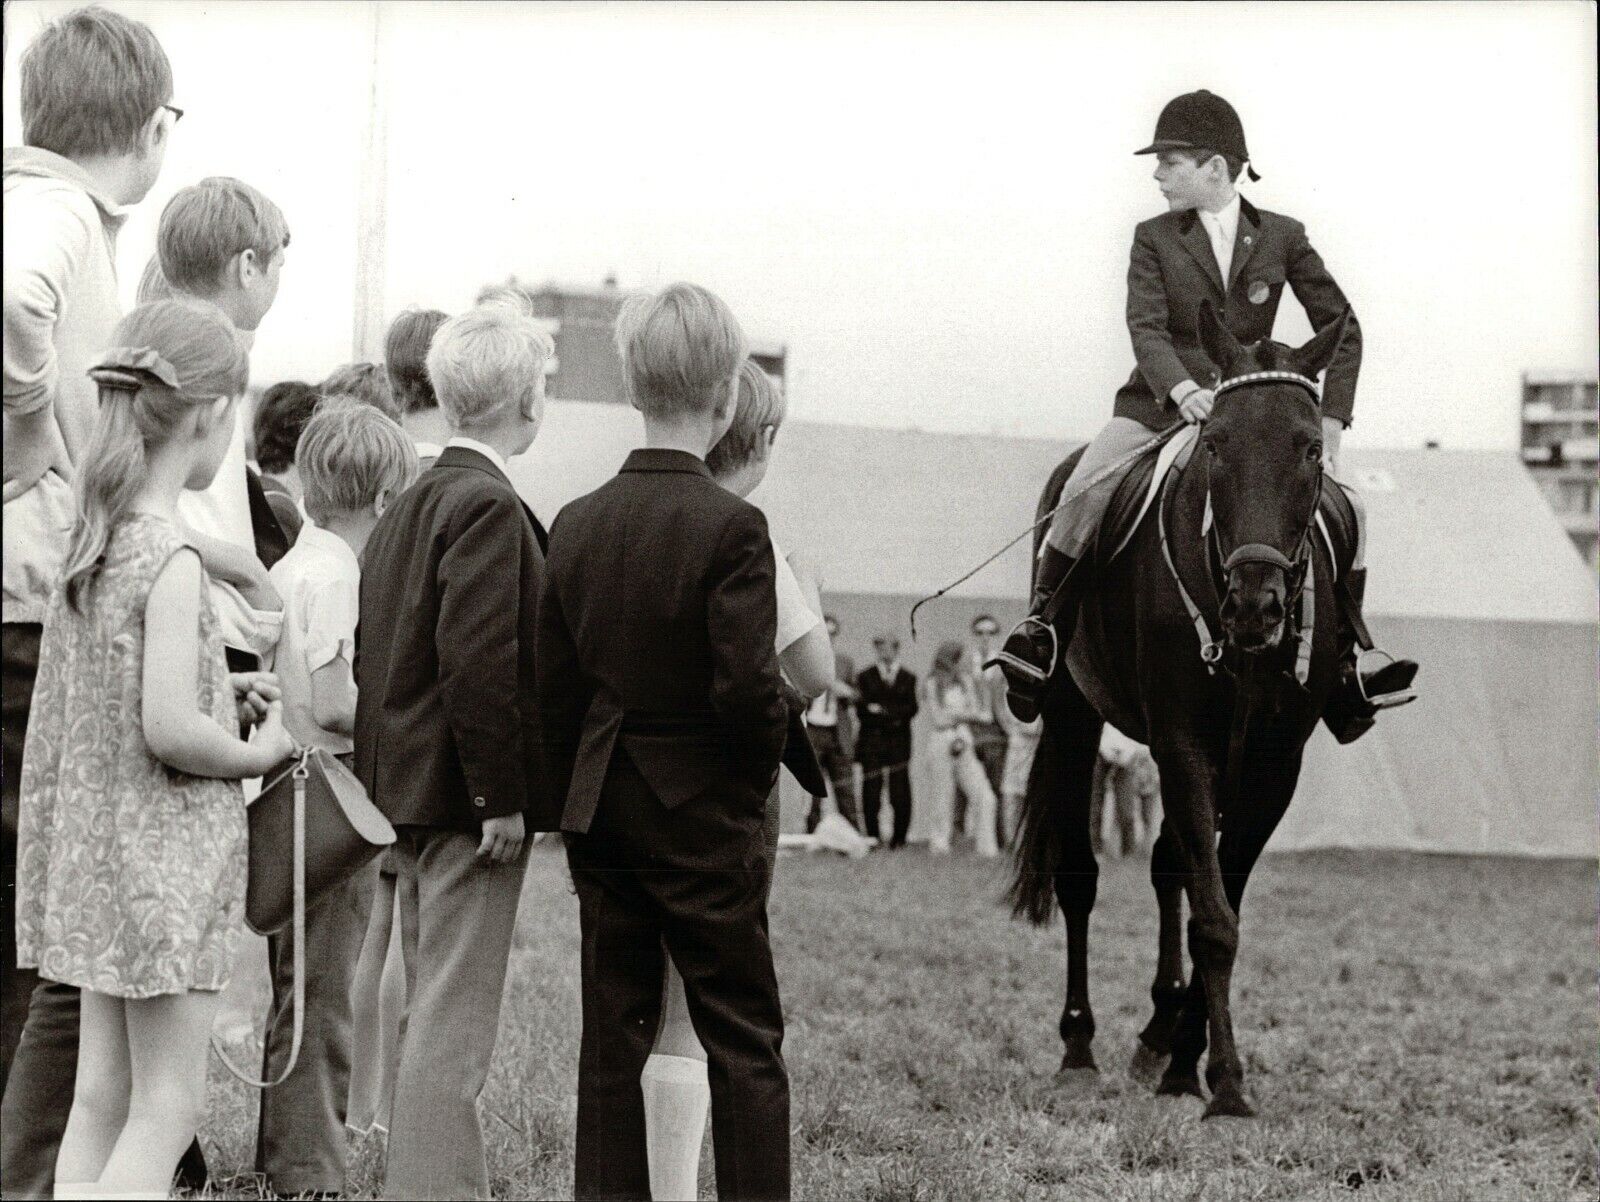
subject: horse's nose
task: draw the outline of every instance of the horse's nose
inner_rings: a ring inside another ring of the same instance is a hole
[[[1230,587],[1221,607],[1221,616],[1224,623],[1234,634],[1241,646],[1248,649],[1265,645],[1271,635],[1281,627],[1286,615],[1283,597],[1279,590],[1272,587],[1248,590],[1238,587]]]

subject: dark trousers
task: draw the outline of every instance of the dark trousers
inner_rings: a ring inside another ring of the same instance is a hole
[[[306,980],[302,1046],[294,1069],[280,1085],[262,1092],[259,1110],[255,1167],[279,1194],[336,1193],[344,1189],[349,1143],[346,1127],[352,1052],[352,985],[375,893],[377,868],[370,864],[330,891],[306,917]],[[290,1053],[293,1033],[293,933],[287,930],[267,938],[273,995],[263,1052],[263,1080],[276,1080]]]
[[[39,978],[33,970],[16,967],[15,895],[20,769],[42,632],[41,624],[7,624],[0,626],[0,790],[0,811],[3,815],[3,952],[0,986],[0,1064],[0,1198],[52,1198],[56,1156],[72,1103],[78,1051],[79,1002],[78,989]],[[178,1181],[196,1191],[206,1182],[207,1168],[197,1140],[179,1162]]]
[[[908,764],[901,762],[881,766],[863,759],[862,797],[865,832],[868,837],[880,839],[879,814],[884,784],[887,780],[889,804],[892,810],[892,833],[888,844],[892,849],[905,846],[911,818],[911,796]]]
[[[862,825],[856,797],[853,761],[844,751],[837,726],[812,726],[808,724],[808,734],[817,757],[830,786],[841,816],[860,831]],[[807,832],[814,831],[821,819],[821,798],[814,796],[806,822]]]
[[[610,769],[590,832],[568,838],[568,859],[580,904],[582,1002],[574,1189],[576,1198],[650,1199],[644,1108],[640,1078],[658,1026],[665,947],[682,977],[692,1023],[707,1052],[718,1197],[734,1199],[774,1199],[790,1197],[789,1084],[782,1054],[783,1018],[769,941],[765,901],[771,869],[765,846],[765,798],[717,787],[669,812],[626,757],[619,752]]]

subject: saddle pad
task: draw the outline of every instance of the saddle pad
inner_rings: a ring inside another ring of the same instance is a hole
[[[1323,488],[1317,520],[1317,524],[1335,570],[1335,578],[1342,578],[1351,567],[1356,558],[1359,536],[1357,509],[1358,503],[1349,487],[1328,476],[1325,483],[1337,486]]]
[[[1166,477],[1176,467],[1179,471],[1188,462],[1196,442],[1198,427],[1190,426],[1162,445],[1156,453],[1141,456],[1119,482],[1108,505],[1097,539],[1097,561],[1102,565],[1109,563],[1125,549],[1158,496]]]

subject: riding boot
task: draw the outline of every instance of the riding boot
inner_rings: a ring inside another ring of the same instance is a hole
[[[1340,744],[1351,743],[1372,729],[1379,710],[1405,704],[1417,698],[1411,687],[1420,665],[1408,659],[1397,659],[1374,647],[1371,652],[1383,658],[1382,665],[1368,671],[1361,666],[1361,659],[1366,653],[1359,649],[1356,631],[1364,626],[1361,617],[1367,569],[1350,569],[1346,575],[1346,594],[1355,614],[1341,613],[1340,645],[1348,648],[1340,667],[1339,681],[1325,706],[1323,721]]]
[[[1052,597],[1067,579],[1077,561],[1046,542],[1038,561],[1034,592],[1028,615],[1010,632],[1000,651],[984,665],[997,664],[1007,681],[1007,707],[1020,722],[1031,723],[1038,716],[1041,699],[1059,657],[1056,630],[1072,631],[1076,621],[1076,599],[1068,587],[1049,622],[1041,617]]]

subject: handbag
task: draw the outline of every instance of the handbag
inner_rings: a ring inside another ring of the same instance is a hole
[[[273,1082],[256,1080],[233,1064],[214,1035],[213,1047],[224,1066],[246,1085],[265,1089],[281,1083],[294,1069],[303,1039],[305,983],[305,914],[327,898],[328,893],[396,841],[394,829],[372,802],[357,777],[338,759],[323,749],[307,748],[270,778],[247,808],[249,844],[245,915],[247,925],[259,935],[273,935],[289,929],[292,951],[293,996],[293,1034],[288,1061]]]

